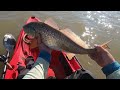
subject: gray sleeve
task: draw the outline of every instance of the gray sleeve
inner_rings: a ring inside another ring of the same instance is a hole
[[[115,71],[111,74],[106,77],[108,79],[120,79],[120,69],[119,69]]]
[[[45,79],[46,77],[49,65],[49,63],[47,61],[40,57],[39,56],[35,63],[33,67],[23,78],[24,79]]]

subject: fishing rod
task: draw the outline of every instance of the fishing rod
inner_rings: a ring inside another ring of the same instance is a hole
[[[10,54],[14,49],[16,44],[16,40],[12,34],[5,34],[3,40],[3,44],[7,52],[6,55],[0,55],[0,62],[3,62],[4,63],[4,67],[2,75],[2,79],[6,78],[5,77],[6,72],[7,68],[11,70],[13,70],[12,66],[8,63],[9,57],[10,59]]]
[[[4,67],[2,75],[2,79],[4,79],[7,67],[11,69],[12,69],[12,67],[8,62],[10,54],[11,53],[7,51],[7,54],[5,55],[0,55],[0,61],[4,63],[5,64]]]

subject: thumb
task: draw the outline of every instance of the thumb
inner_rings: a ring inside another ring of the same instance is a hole
[[[97,52],[107,52],[106,48],[105,50],[101,45],[94,45],[94,46],[97,50]]]

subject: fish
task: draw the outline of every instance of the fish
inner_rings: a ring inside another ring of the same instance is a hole
[[[86,43],[78,36],[72,31],[68,28],[63,29],[59,30],[57,29],[59,28],[54,28],[44,22],[31,22],[23,26],[24,32],[31,36],[36,37],[40,37],[42,41],[42,43],[43,43],[50,48],[54,50],[61,51],[63,51],[76,54],[86,54],[95,53],[96,50],[93,48],[94,49],[90,49]]]

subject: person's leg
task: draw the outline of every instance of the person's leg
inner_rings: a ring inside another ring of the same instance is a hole
[[[22,79],[32,67],[34,64],[34,60],[32,56],[31,56],[27,57],[27,59],[25,61],[26,67],[22,66],[19,65],[18,67],[18,71],[19,75],[18,75],[17,79]]]
[[[90,71],[81,69],[74,72],[74,73],[66,77],[65,79],[95,79],[95,77]]]

